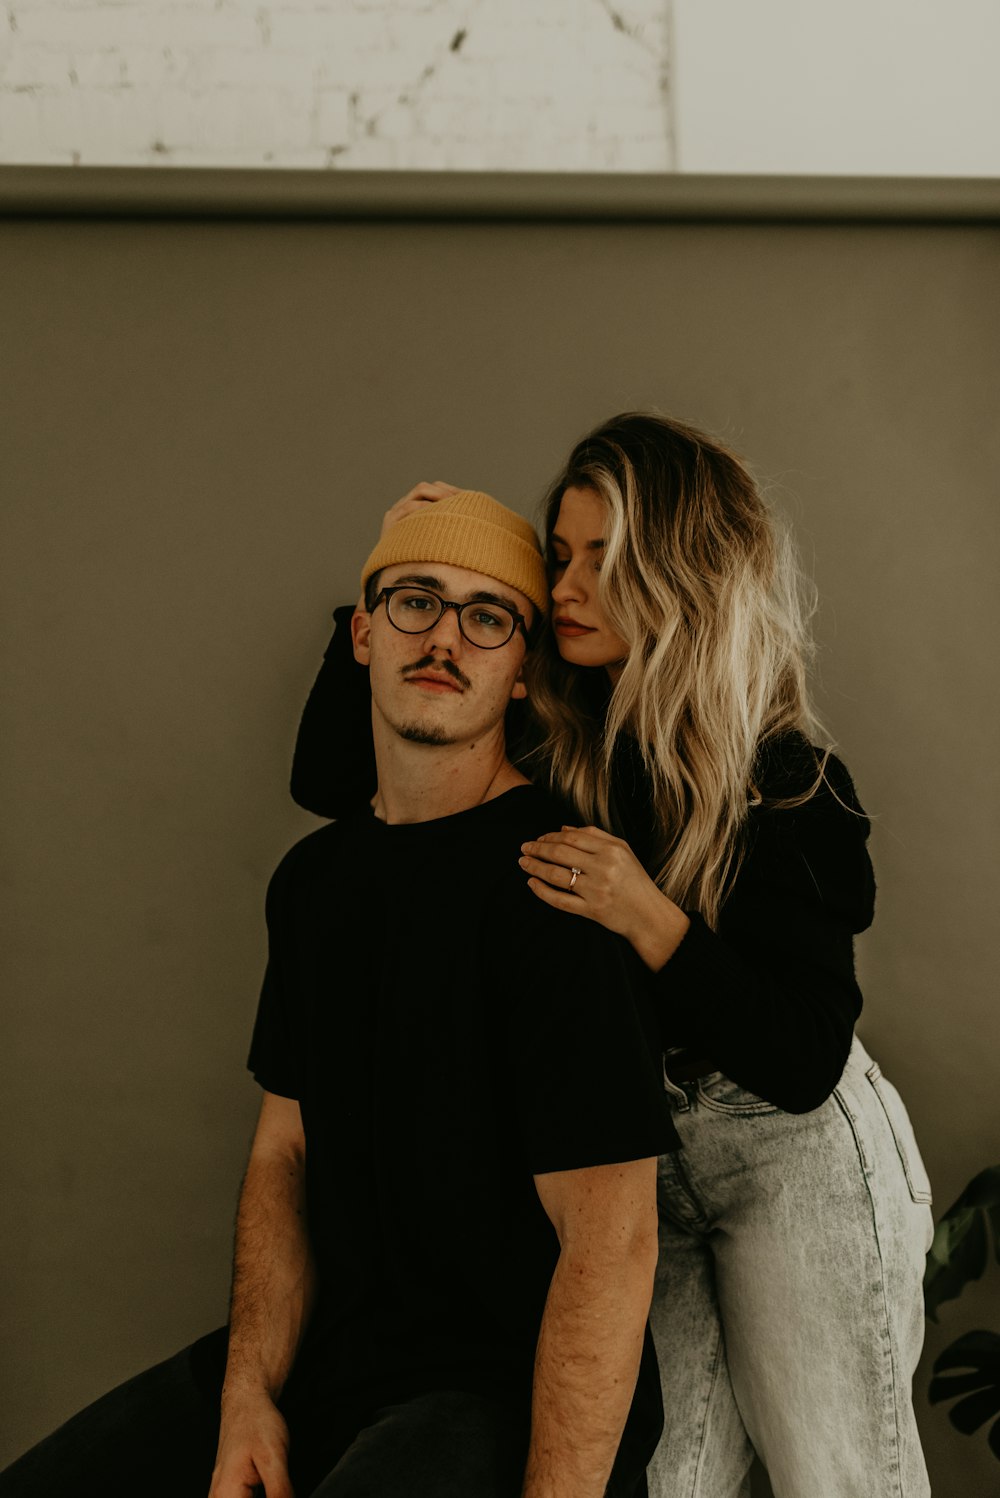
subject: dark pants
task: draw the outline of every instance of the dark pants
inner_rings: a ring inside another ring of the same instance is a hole
[[[362,1416],[332,1409],[292,1378],[281,1406],[290,1429],[290,1475],[298,1498],[519,1498],[527,1450],[529,1413],[518,1403],[466,1391],[442,1390],[421,1394]],[[218,1438],[219,1399],[225,1363],[225,1327],[125,1383],[83,1410],[0,1474],[0,1498],[183,1498],[207,1498]],[[634,1476],[620,1487],[617,1478],[607,1493],[637,1498],[647,1490]]]

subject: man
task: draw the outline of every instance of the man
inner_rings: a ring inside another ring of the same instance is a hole
[[[592,1498],[645,1492],[643,1471],[659,1435],[659,1392],[645,1328],[656,1256],[655,1156],[676,1143],[653,1058],[653,1029],[641,1005],[641,980],[627,946],[595,924],[572,922],[530,895],[517,863],[520,844],[552,820],[553,806],[508,760],[503,734],[507,704],[524,696],[524,655],[548,596],[544,568],[531,527],[488,496],[462,491],[391,528],[364,566],[365,604],[352,621],[355,657],[370,670],[378,788],[371,808],[306,836],[281,862],[267,893],[269,956],[249,1062],[265,1093],[238,1210],[232,1303],[221,1404],[218,1400],[219,1333],[107,1397],[130,1411],[117,1448],[164,1453],[139,1487],[77,1430],[72,1469],[58,1433],[0,1478],[0,1495],[41,1493],[72,1472],[75,1492],[193,1494],[214,1404],[218,1440],[210,1498],[298,1497]],[[105,1402],[103,1447],[117,1415]]]

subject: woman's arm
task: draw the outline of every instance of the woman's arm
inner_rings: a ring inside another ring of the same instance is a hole
[[[829,772],[834,786],[825,785],[803,807],[752,811],[750,848],[713,932],[697,914],[682,912],[657,889],[624,843],[594,829],[564,829],[529,845],[523,863],[538,897],[623,932],[655,975],[652,980],[664,1047],[683,1046],[713,1063],[745,1087],[789,1112],[804,1112],[821,1105],[841,1077],[862,999],[854,974],[853,936],[871,922],[875,885],[865,844],[868,828],[844,768],[832,760]],[[581,868],[572,894],[568,889],[572,865]]]
[[[838,1083],[849,1053],[863,998],[855,977],[852,920],[813,885],[807,842],[795,837],[795,852],[786,845],[787,868],[780,880],[751,865],[742,872],[714,932],[695,914],[687,935],[673,959],[654,977],[663,1044],[681,1045],[712,1062],[741,1085],[788,1112],[803,1113],[820,1106]]]

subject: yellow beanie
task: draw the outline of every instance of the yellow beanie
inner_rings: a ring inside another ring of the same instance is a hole
[[[462,491],[428,505],[398,521],[377,544],[365,563],[361,575],[362,588],[376,571],[396,563],[437,562],[473,569],[521,591],[544,613],[548,603],[548,584],[544,562],[534,529],[526,519],[483,492]]]

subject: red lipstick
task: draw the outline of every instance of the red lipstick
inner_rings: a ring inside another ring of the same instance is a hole
[[[592,628],[583,625],[568,617],[556,617],[553,622],[554,629],[557,634],[566,637],[578,637],[596,631]]]

